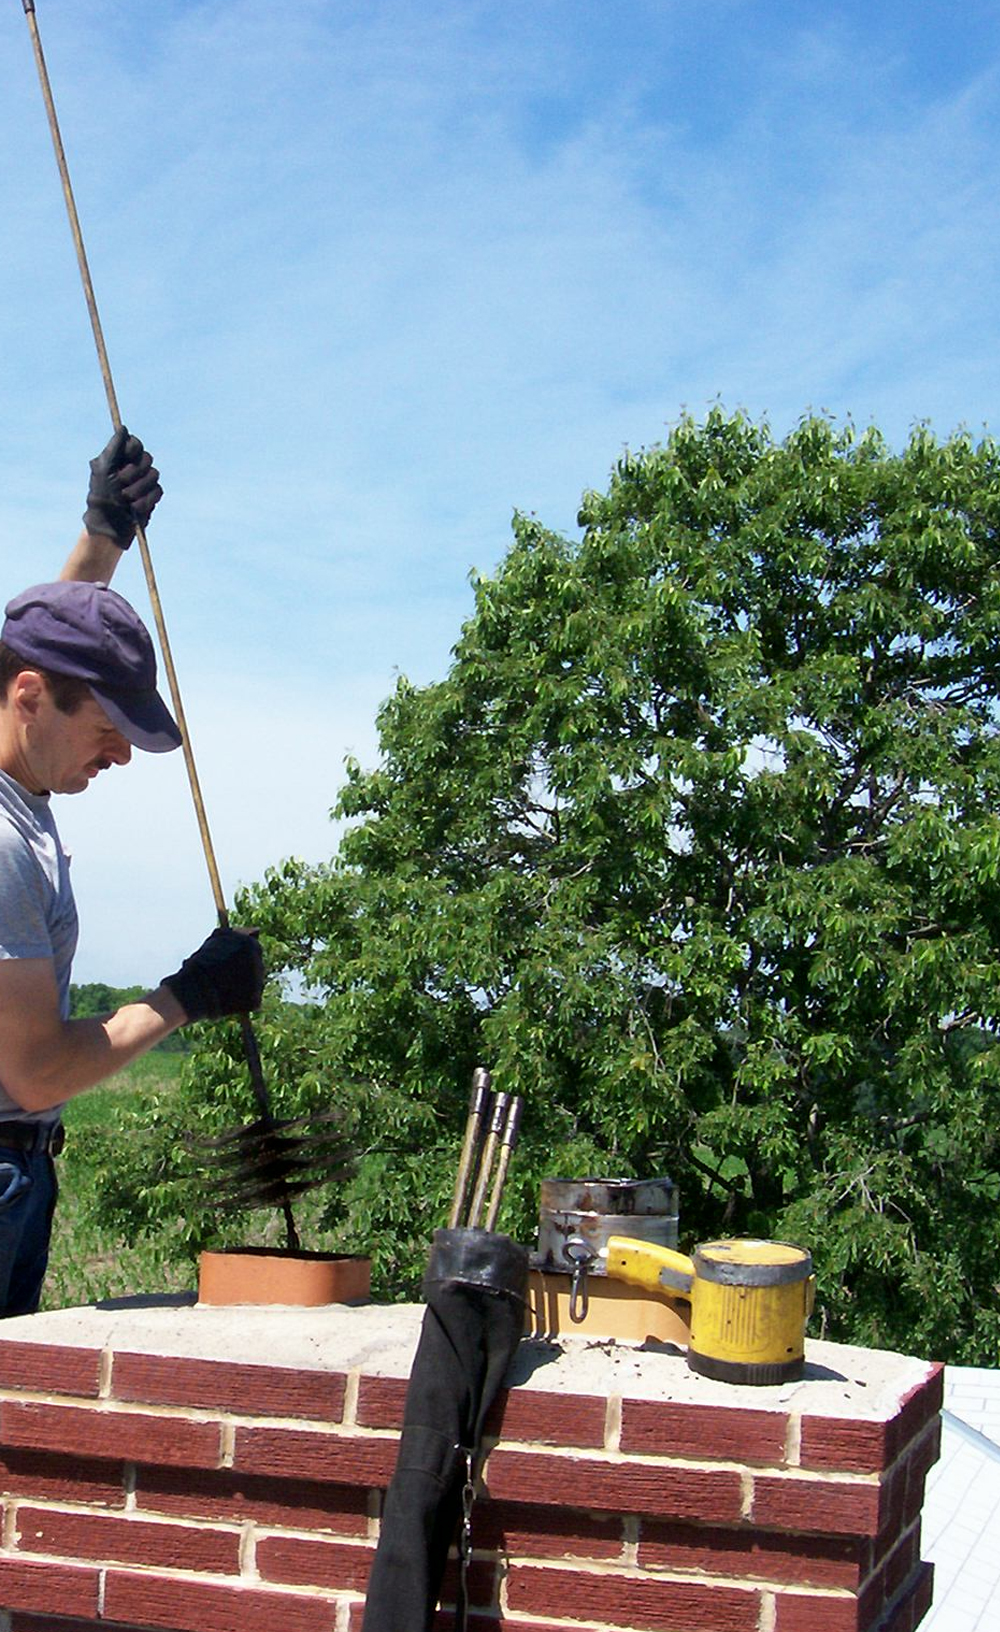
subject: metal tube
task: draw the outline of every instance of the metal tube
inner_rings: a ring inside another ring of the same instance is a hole
[[[482,1131],[486,1106],[490,1096],[491,1079],[488,1070],[478,1066],[473,1073],[473,1081],[463,1145],[454,1189],[448,1228],[454,1228],[458,1225]]]
[[[517,1141],[523,1104],[522,1098],[515,1096],[511,1101],[507,1113],[496,1171],[485,1221],[485,1230],[490,1231],[494,1230],[512,1153]]]
[[[490,1125],[484,1146],[467,1222],[469,1228],[478,1228],[481,1213],[497,1148],[504,1125],[507,1109],[511,1096],[506,1091],[495,1095]]]

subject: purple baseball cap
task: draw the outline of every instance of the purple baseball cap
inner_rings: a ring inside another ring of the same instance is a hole
[[[34,586],[9,601],[0,639],[30,665],[84,681],[117,729],[134,746],[153,753],[169,751],[181,745],[182,734],[156,689],[156,658],[149,634],[133,607],[104,583],[61,581]]]

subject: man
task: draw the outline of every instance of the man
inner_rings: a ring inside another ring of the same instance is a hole
[[[67,864],[50,807],[50,794],[82,792],[104,769],[128,763],[134,747],[157,753],[178,747],[182,735],[156,689],[156,661],[150,637],[134,610],[107,585],[123,553],[162,495],[157,472],[139,440],[121,429],[92,463],[84,530],[58,582],[38,585],[10,601],[0,636],[0,1315],[26,1314],[38,1308],[57,1189],[52,1158],[62,1147],[61,1106],[66,1100],[109,1077],[185,1023],[253,1010],[261,1000],[264,976],[260,950],[253,932],[219,928],[178,970],[142,999],[101,1018],[69,1020],[69,982],[78,929]]]

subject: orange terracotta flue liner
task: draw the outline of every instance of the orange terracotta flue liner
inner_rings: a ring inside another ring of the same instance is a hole
[[[204,1251],[199,1258],[198,1303],[217,1306],[240,1305],[274,1305],[316,1307],[334,1303],[366,1302],[370,1294],[370,1259],[365,1257],[255,1248]]]

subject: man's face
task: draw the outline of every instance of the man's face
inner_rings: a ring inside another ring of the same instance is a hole
[[[113,765],[124,765],[130,761],[132,749],[129,742],[113,724],[95,699],[87,697],[74,712],[68,714],[57,709],[46,687],[45,696],[40,698],[33,725],[26,742],[26,758],[38,791],[73,793],[83,791],[99,773]]]

